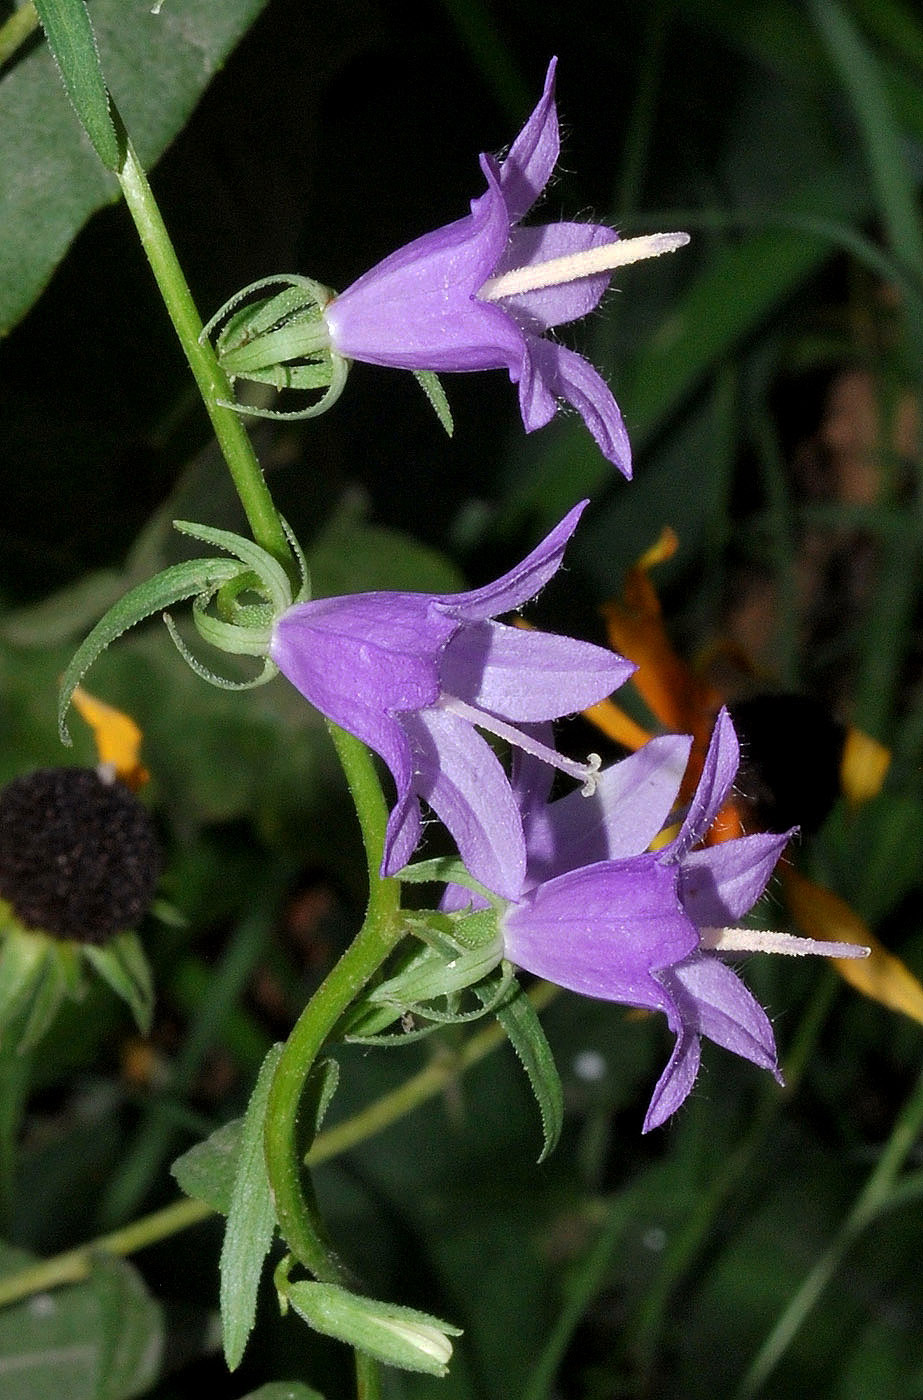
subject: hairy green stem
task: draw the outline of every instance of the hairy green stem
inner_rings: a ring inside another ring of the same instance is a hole
[[[118,176],[124,196],[163,299],[195,379],[256,542],[276,558],[294,577],[295,563],[289,543],[239,412],[223,405],[233,400],[233,391],[209,341],[200,342],[202,323],[146,176],[114,108],[112,113],[125,144],[125,156]]]
[[[80,1282],[89,1276],[93,1257],[102,1252],[124,1257],[195,1226],[214,1216],[214,1209],[203,1201],[183,1199],[73,1249],[0,1278],[0,1307],[65,1284]],[[456,1054],[445,1054],[361,1111],[318,1135],[307,1156],[307,1163],[312,1169],[339,1156],[391,1126],[451,1084],[463,1071],[482,1060],[506,1039],[499,1024],[491,1023],[472,1036]],[[539,983],[527,994],[537,1010],[542,1010],[561,990],[549,983]]]
[[[304,1178],[299,1125],[299,1107],[316,1059],[338,1020],[404,935],[400,922],[400,886],[397,881],[379,876],[388,812],[371,755],[361,743],[332,724],[329,728],[357,810],[369,868],[370,894],[365,920],[355,939],[306,1006],[287,1041],[274,1076],[268,1102],[264,1141],[267,1169],[280,1230],[294,1256],[322,1282],[348,1283],[348,1272],[327,1244],[309,1183]]]

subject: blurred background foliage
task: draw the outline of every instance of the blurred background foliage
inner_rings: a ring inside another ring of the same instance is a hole
[[[549,625],[602,640],[600,609],[665,523],[678,531],[680,550],[656,575],[673,644],[687,657],[731,657],[726,692],[799,691],[886,744],[894,755],[884,792],[855,813],[841,800],[798,857],[923,975],[920,391],[923,378],[923,22],[913,0],[569,0],[342,0],[330,7],[164,0],[168,39],[151,47],[147,0],[91,3],[111,84],[131,129],[145,132],[154,185],[200,308],[206,316],[242,284],[294,270],[342,288],[398,244],[459,215],[482,187],[475,156],[507,144],[536,100],[550,53],[557,53],[565,154],[544,211],[605,219],[626,232],[688,227],[694,243],[672,259],[627,270],[580,340],[611,380],[634,437],[636,481],[615,479],[576,420],[525,438],[503,373],[447,379],[457,433],[447,442],[410,376],[357,365],[341,402],[322,420],[255,430],[279,505],[310,549],[318,593],[382,586],[444,589],[489,578],[584,493],[594,497],[563,574],[530,612]],[[318,1174],[335,1236],[375,1292],[448,1316],[466,1329],[447,1381],[389,1375],[388,1396],[475,1400],[746,1396],[923,1397],[920,1162],[910,1117],[921,1058],[921,1027],[844,988],[830,969],[752,962],[746,976],[774,1017],[789,1075],[785,1092],[710,1046],[701,1083],[676,1123],[642,1140],[641,1112],[668,1045],[662,1024],[561,996],[545,1015],[569,1099],[565,1142],[543,1168],[529,1092],[509,1050],[496,1051],[434,1101]],[[144,931],[159,990],[153,1035],[141,1043],[107,991],[67,1007],[32,1059],[23,1142],[0,1195],[11,1198],[0,1272],[79,1243],[174,1198],[169,1161],[242,1108],[267,1045],[281,1037],[356,925],[364,894],[359,841],[323,726],[282,682],[238,697],[201,686],[153,624],[114,646],[92,673],[91,688],[138,719],[166,858],[162,912]],[[11,56],[0,79],[0,132],[29,115],[29,156],[0,168],[0,296],[9,333],[0,348],[0,779],[39,765],[93,760],[88,738],[64,756],[54,726],[56,680],[80,636],[123,589],[182,554],[168,522],[177,515],[235,529],[242,522],[126,213],[112,198],[105,183],[79,202],[80,164],[63,159],[32,40]],[[79,1339],[82,1368],[68,1364],[68,1396],[240,1396],[269,1381],[299,1379],[332,1397],[350,1393],[344,1357],[265,1305],[241,1371],[229,1378],[216,1350],[218,1225],[203,1225],[47,1298],[57,1332],[32,1333],[36,1303],[0,1315],[4,1396],[40,1399],[61,1391],[61,1358]],[[345,1117],[453,1045],[346,1054],[333,1118]],[[806,791],[814,780],[809,746],[794,726],[782,738]],[[765,920],[785,917],[776,892]]]

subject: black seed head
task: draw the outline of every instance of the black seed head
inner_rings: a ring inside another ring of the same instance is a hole
[[[23,925],[63,938],[101,944],[118,931],[135,928],[151,904],[160,870],[160,852],[149,814],[122,783],[103,781],[94,769],[72,768],[38,770],[12,780],[0,793],[0,896],[8,902]]]

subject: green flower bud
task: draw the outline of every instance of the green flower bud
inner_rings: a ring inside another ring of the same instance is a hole
[[[453,1348],[449,1338],[460,1335],[461,1330],[435,1317],[409,1308],[388,1304],[359,1295],[337,1285],[303,1281],[286,1285],[285,1296],[292,1306],[315,1330],[342,1341],[388,1365],[438,1376],[445,1376]]]

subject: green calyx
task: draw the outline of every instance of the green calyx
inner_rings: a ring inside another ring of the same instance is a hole
[[[323,311],[335,293],[320,283],[293,273],[261,279],[245,288],[228,300],[204,327],[200,340],[214,335],[214,346],[219,362],[232,383],[240,378],[273,387],[322,394],[318,400],[299,409],[283,411],[238,404],[225,404],[239,412],[267,418],[298,419],[317,416],[333,406],[344,388],[350,363],[332,349]],[[269,287],[282,287],[271,296],[256,295]]]
[[[201,558],[174,565],[126,593],[95,626],[78,649],[65,672],[59,694],[58,720],[62,743],[71,744],[66,719],[74,691],[99,655],[127,630],[150,617],[161,613],[176,646],[186,662],[201,678],[222,689],[247,689],[268,682],[278,671],[268,655],[274,622],[292,605],[309,597],[310,587],[306,560],[290,530],[284,528],[299,565],[300,583],[296,593],[279,561],[252,541],[231,532],[178,520],[174,525],[181,533],[226,551],[230,557]],[[193,621],[201,637],[216,649],[232,654],[263,658],[262,671],[247,681],[230,680],[216,674],[191,654],[166,609],[191,598]]]
[[[129,1007],[140,1030],[145,1035],[150,1028],[153,1006],[153,985],[148,962],[137,934],[130,930],[118,933],[101,945],[60,938],[24,926],[6,900],[0,899],[0,1049],[11,1045],[22,1054],[33,1048],[47,1032],[64,1000],[81,1001],[87,990],[87,972],[95,972]]]

